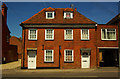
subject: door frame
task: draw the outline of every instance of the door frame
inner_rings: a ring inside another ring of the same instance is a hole
[[[29,67],[29,54],[27,55],[28,59],[28,64],[27,62],[28,66],[28,69],[36,69],[36,65],[37,61],[36,63],[37,55],[37,51],[35,49],[34,51],[36,51],[35,56],[35,67]],[[34,50],[30,50],[28,51],[32,51]],[[34,53],[35,52],[33,52],[33,53]]]
[[[83,65],[82,62],[83,64],[82,60],[83,56],[81,55],[81,68],[85,68],[83,67],[82,66]],[[90,68],[90,55],[88,55],[89,61],[89,67],[87,68]]]

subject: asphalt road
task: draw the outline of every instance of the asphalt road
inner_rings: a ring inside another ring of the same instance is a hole
[[[115,79],[118,77],[119,77],[120,72],[119,72],[118,68],[103,68],[99,69],[61,69],[63,70],[59,69],[45,69],[31,70],[25,69],[27,70],[15,69],[11,69],[3,70],[2,73],[2,77],[24,77],[28,78],[26,77],[30,78],[29,77],[48,78],[48,77],[51,78],[49,77],[54,78],[87,78],[85,77],[89,78],[104,77],[111,77],[109,78],[113,77]]]

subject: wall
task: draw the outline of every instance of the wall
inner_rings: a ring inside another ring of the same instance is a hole
[[[13,35],[10,39],[10,44],[13,45],[17,45],[17,47],[18,59],[21,59],[22,51],[23,53],[22,40],[21,39],[14,36]]]
[[[92,28],[89,30],[90,34],[90,40],[88,41],[83,41],[79,39],[81,39],[81,35],[80,28],[78,29],[73,29],[73,41],[64,41],[64,28],[58,28],[60,29],[54,28],[54,35],[55,33],[54,41],[45,41],[45,28],[37,28],[38,30],[38,40],[36,41],[29,41],[28,38],[28,28],[25,29],[26,30],[25,35],[25,62],[24,60],[25,64],[25,67],[27,67],[27,48],[37,48],[37,67],[59,67],[59,45],[61,45],[61,49],[60,68],[81,68],[81,58],[80,49],[83,48],[91,48],[91,60],[90,58],[91,64],[90,63],[91,67],[92,68],[96,67],[97,64],[96,59],[96,33],[95,28]],[[44,45],[44,49],[54,49],[54,63],[44,63],[44,51],[41,49],[43,48],[42,45]],[[73,49],[74,51],[74,62],[72,63],[64,63],[64,49]],[[24,43],[24,29],[23,31],[22,35],[23,41],[23,45]],[[22,68],[23,66],[23,65],[22,63]],[[23,63],[23,59],[22,62]]]

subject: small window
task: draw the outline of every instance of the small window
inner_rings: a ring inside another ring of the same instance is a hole
[[[67,62],[73,62],[73,50],[69,49],[65,49],[67,50],[64,50],[64,61]]]
[[[81,29],[81,40],[89,40],[89,29]]]
[[[101,39],[104,40],[116,40],[116,29],[101,29]]]
[[[67,29],[65,30],[64,31],[64,39],[67,40],[73,40],[73,30],[71,29]]]
[[[44,62],[53,62],[53,50],[45,50],[44,55]]]
[[[54,30],[52,29],[45,29],[45,40],[54,40]]]
[[[73,13],[71,12],[64,12],[64,18],[69,19],[73,18]]]
[[[46,12],[46,19],[54,19],[54,12]]]
[[[37,30],[35,29],[29,29],[28,39],[31,40],[37,40]]]

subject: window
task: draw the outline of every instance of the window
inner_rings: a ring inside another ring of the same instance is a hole
[[[89,40],[89,29],[81,29],[81,40]]]
[[[65,49],[67,50],[64,50],[64,61],[67,62],[73,62],[73,50],[69,49]]]
[[[64,31],[64,39],[67,40],[73,40],[73,30],[71,29],[67,29],[65,30]]]
[[[53,50],[45,50],[44,55],[44,62],[53,62]]]
[[[31,40],[37,40],[37,30],[35,29],[29,29],[28,39]]]
[[[71,12],[64,12],[64,18],[71,19],[69,18],[73,18],[73,13]]]
[[[101,29],[101,39],[104,40],[116,40],[116,29]]]
[[[46,19],[54,19],[54,12],[46,12]]]
[[[45,32],[45,40],[54,40],[54,30],[52,29],[46,29]]]

